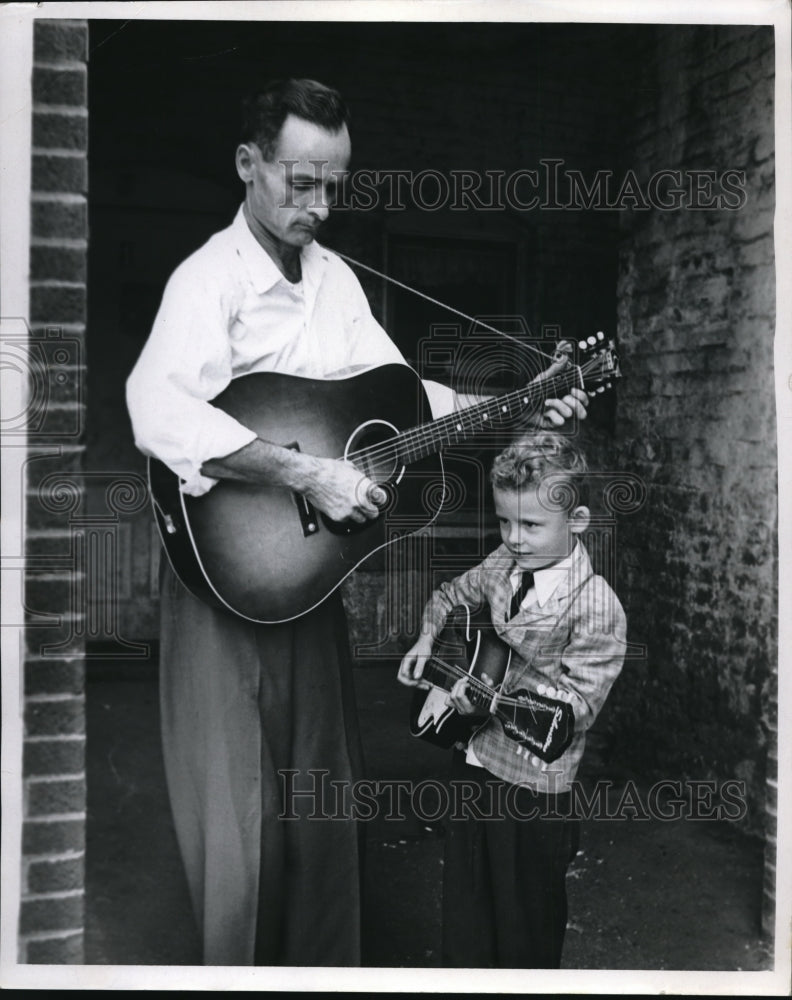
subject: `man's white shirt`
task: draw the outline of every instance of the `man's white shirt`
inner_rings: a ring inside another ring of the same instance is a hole
[[[168,283],[150,336],[127,383],[127,401],[138,449],[163,461],[183,480],[182,491],[197,496],[207,492],[217,481],[200,473],[201,466],[209,459],[227,456],[253,441],[257,434],[208,402],[226,388],[232,378],[252,372],[274,372],[318,379],[340,378],[357,371],[392,363],[406,364],[403,356],[372,314],[366,296],[351,269],[335,254],[314,242],[301,249],[302,280],[296,284],[288,282],[248,228],[241,206],[231,226],[217,233],[177,268]],[[423,382],[435,417],[454,409],[454,392],[438,383]]]

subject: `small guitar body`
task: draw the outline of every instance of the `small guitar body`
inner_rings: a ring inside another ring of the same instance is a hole
[[[410,713],[410,733],[443,748],[450,748],[459,742],[466,743],[476,730],[487,720],[479,716],[460,716],[449,703],[448,695],[457,680],[464,675],[480,680],[484,675],[492,681],[492,695],[505,675],[510,658],[511,649],[497,637],[492,626],[489,608],[484,606],[474,614],[465,606],[458,606],[451,611],[433,647],[432,657],[425,666],[424,678],[434,684],[430,690],[418,689],[414,692]]]
[[[417,689],[413,696],[410,712],[410,730],[413,735],[445,748],[467,743],[473,734],[488,721],[489,716],[460,716],[449,703],[448,694],[460,677],[469,677],[467,695],[471,702],[500,720],[505,734],[513,741],[518,754],[529,752],[546,762],[553,762],[567,749],[574,735],[574,713],[569,703],[523,690],[503,695],[499,690],[509,665],[513,650],[500,639],[492,625],[489,608],[485,606],[474,613],[465,606],[458,606],[450,612],[424,668],[423,677],[433,685],[429,690]]]

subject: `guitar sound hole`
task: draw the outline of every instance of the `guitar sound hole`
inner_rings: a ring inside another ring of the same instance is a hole
[[[387,514],[396,505],[398,493],[398,483],[404,470],[397,453],[395,440],[399,432],[392,424],[379,420],[371,420],[359,426],[350,437],[343,455],[365,475],[384,490],[387,495],[387,501],[380,505],[380,517]],[[351,535],[364,531],[374,523],[371,519],[363,523],[349,521],[337,522],[323,517],[327,529],[335,534]]]

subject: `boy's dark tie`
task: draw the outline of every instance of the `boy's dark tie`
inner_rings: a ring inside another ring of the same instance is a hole
[[[533,573],[529,571],[524,571],[521,575],[517,589],[513,595],[509,611],[506,620],[509,621],[517,614],[526,595],[533,585],[534,580]]]

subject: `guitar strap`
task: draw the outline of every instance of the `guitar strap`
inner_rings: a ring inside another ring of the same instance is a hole
[[[527,342],[494,327],[479,319],[473,317],[441,301],[367,265],[360,262],[337,250],[333,250],[337,255],[351,264],[387,281],[408,292],[424,299],[437,306],[462,318],[467,320],[473,324],[496,334],[517,344],[523,349],[527,349],[548,360],[555,361],[557,356],[548,354],[535,346]]]

